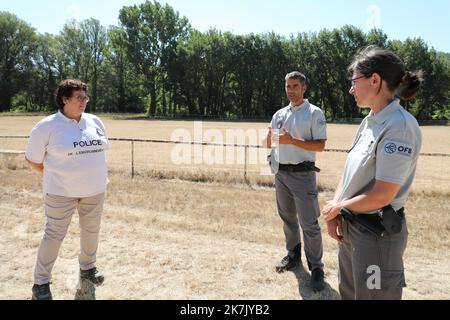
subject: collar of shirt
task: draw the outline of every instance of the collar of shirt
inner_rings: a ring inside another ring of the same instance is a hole
[[[67,117],[60,111],[58,111],[57,116],[62,120],[67,123],[74,122],[74,121],[80,124],[83,122],[84,122],[84,113],[81,114],[80,122],[75,121],[77,120],[71,119]]]
[[[299,110],[301,109],[309,103],[308,99],[304,99],[303,103],[301,105],[297,106],[293,106],[291,101],[290,105],[289,103],[290,110],[294,112]]]
[[[400,109],[401,107],[399,103],[399,99],[394,99],[391,103],[381,110],[379,113],[375,114],[371,111],[370,111],[368,119],[375,122],[379,124],[383,123],[389,116],[391,114],[396,111]]]

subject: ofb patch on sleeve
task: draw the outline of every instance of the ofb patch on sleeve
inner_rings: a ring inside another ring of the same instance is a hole
[[[403,142],[399,142],[391,140],[385,140],[383,146],[383,154],[390,156],[391,155],[399,155],[403,156],[410,157],[412,156],[414,151],[412,145]]]

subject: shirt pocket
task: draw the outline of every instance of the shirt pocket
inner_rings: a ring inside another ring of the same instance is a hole
[[[355,147],[355,149],[353,152],[357,153],[361,160],[361,163],[363,166],[372,165],[374,164],[376,157],[376,145],[373,139],[367,138],[363,139],[361,139]]]
[[[361,138],[352,149],[352,152],[354,152],[364,156],[370,155],[373,151],[374,144],[373,140],[365,138]]]
[[[290,133],[293,138],[299,139],[303,139],[308,141],[312,140],[312,136],[310,119],[309,118],[308,120],[307,115],[300,118],[292,118],[292,120],[289,124],[290,129]]]

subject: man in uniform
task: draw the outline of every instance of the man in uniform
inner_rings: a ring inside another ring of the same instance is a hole
[[[323,250],[321,232],[318,220],[320,213],[316,180],[316,172],[320,171],[315,165],[315,153],[324,151],[326,140],[326,120],[321,109],[311,104],[304,97],[307,88],[305,75],[299,72],[290,72],[285,79],[285,90],[290,103],[287,107],[278,110],[273,117],[268,134],[264,142],[265,146],[272,149],[270,159],[272,170],[275,174],[276,197],[278,212],[283,222],[286,242],[287,255],[276,266],[276,272],[283,272],[298,266],[301,262],[301,248],[300,225],[303,232],[305,251],[308,267],[311,272],[311,285],[314,291],[320,291],[325,288],[322,258]]]

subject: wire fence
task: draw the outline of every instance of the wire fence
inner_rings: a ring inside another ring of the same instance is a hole
[[[176,145],[178,144],[194,146],[208,146],[215,147],[238,148],[243,148],[244,150],[243,177],[245,182],[248,182],[249,164],[249,149],[266,149],[262,145],[246,144],[234,144],[188,141],[176,141],[168,140],[148,139],[114,138],[109,138],[110,141],[130,143],[130,158],[129,169],[131,178],[134,178],[136,174],[136,148],[135,144],[137,143],[169,144]],[[421,156],[431,157],[450,158],[450,154],[444,153],[420,153]],[[11,155],[18,154],[23,154],[26,152],[22,150],[0,149],[0,154],[7,154]],[[30,136],[17,136],[5,135],[0,137],[0,139],[28,139]],[[347,150],[343,149],[336,149],[328,148],[323,151],[327,153],[347,153]]]

